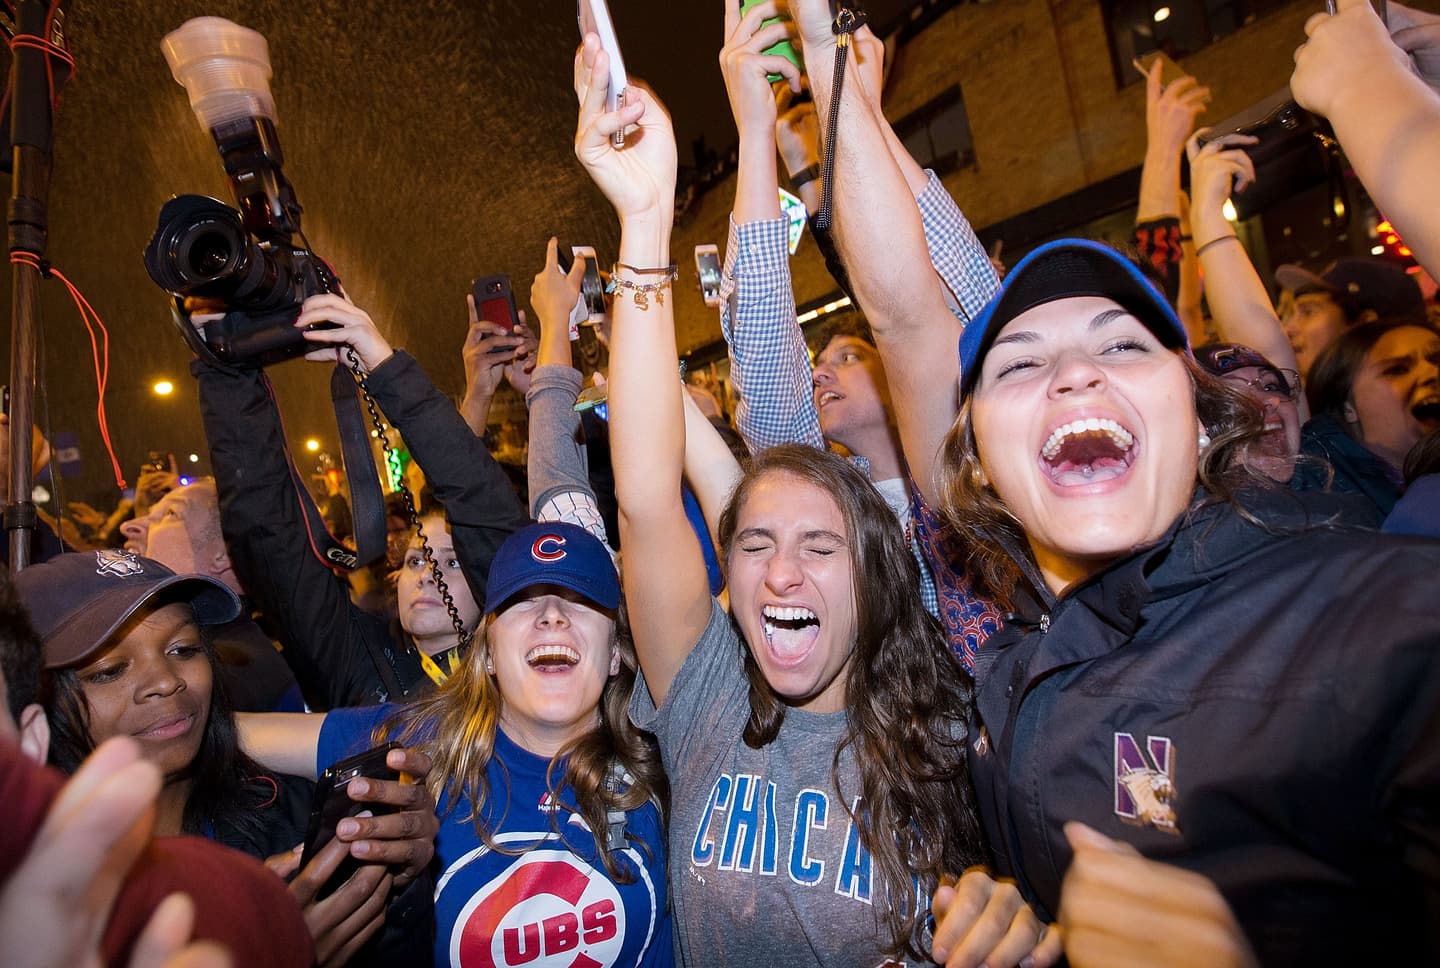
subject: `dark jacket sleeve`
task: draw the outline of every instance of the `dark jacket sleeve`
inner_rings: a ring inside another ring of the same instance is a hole
[[[371,703],[405,693],[384,655],[390,635],[384,621],[353,606],[345,583],[315,557],[307,535],[307,527],[285,457],[284,434],[280,416],[259,372],[230,370],[197,362],[191,365],[198,381],[200,403],[218,491],[222,529],[237,578],[281,639],[286,657],[309,703],[330,708]]]
[[[489,567],[504,538],[529,522],[528,514],[504,472],[479,437],[472,432],[452,402],[439,391],[414,358],[399,349],[369,375],[367,382],[373,398],[402,435],[411,454],[423,470],[437,500],[444,506],[456,551],[477,603],[484,609],[484,593]]]

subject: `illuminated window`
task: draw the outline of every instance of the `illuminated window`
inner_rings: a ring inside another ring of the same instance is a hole
[[[1220,38],[1240,30],[1262,16],[1285,6],[1288,0],[1101,0],[1118,87],[1140,82],[1140,76],[1131,62],[1155,51],[1162,51],[1177,60],[1194,53]]]

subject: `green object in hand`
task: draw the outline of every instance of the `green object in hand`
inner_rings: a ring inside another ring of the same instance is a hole
[[[789,41],[785,40],[766,49],[763,53],[767,55],[776,55],[784,57],[792,62],[803,74],[805,69],[800,55]],[[741,0],[741,7],[740,11],[742,16],[752,7],[764,2],[764,0]],[[769,79],[772,84],[782,80],[784,76],[777,74],[769,74]],[[779,22],[782,18],[775,17],[765,20],[761,26],[767,26],[772,23]]]

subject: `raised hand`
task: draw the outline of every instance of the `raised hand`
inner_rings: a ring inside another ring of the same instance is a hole
[[[1194,128],[1198,116],[1203,113],[1211,97],[1210,89],[1199,84],[1194,77],[1187,75],[1161,86],[1162,60],[1157,58],[1146,75],[1147,113],[1147,139],[1149,148],[1177,155],[1181,151]]]
[[[530,304],[537,317],[540,332],[537,359],[539,365],[572,365],[572,355],[570,351],[569,326],[570,317],[579,299],[586,267],[585,259],[574,258],[569,273],[561,273],[559,265],[558,240],[552,236],[547,245],[545,265],[534,278],[530,292]]]
[[[622,106],[613,112],[606,111],[606,99],[609,87],[608,56],[601,48],[597,36],[587,34],[574,61],[574,86],[580,106],[575,139],[575,155],[622,219],[659,219],[668,225],[673,211],[676,174],[676,150],[673,129],[665,107],[643,83],[632,78]],[[615,148],[610,140],[616,132],[633,126],[622,148]]]
[[[766,139],[773,137],[777,116],[775,96],[769,79],[770,75],[782,75],[793,94],[801,91],[801,71],[784,56],[764,54],[765,50],[786,39],[798,41],[793,23],[787,17],[769,24],[763,22],[781,15],[777,0],[768,0],[751,8],[741,17],[737,0],[724,0],[725,18],[725,43],[718,56],[731,107],[741,139],[751,138]]]
[[[1299,104],[1328,118],[1342,98],[1386,83],[1386,78],[1396,69],[1410,73],[1409,56],[1395,44],[1368,0],[1338,0],[1335,15],[1316,13],[1304,24],[1307,41],[1294,52],[1296,68],[1291,80],[1291,90]]]
[[[1190,164],[1191,180],[1190,219],[1193,235],[1201,245],[1232,231],[1223,215],[1224,202],[1234,193],[1242,192],[1255,182],[1256,175],[1253,161],[1242,148],[1259,142],[1255,136],[1235,134],[1226,135],[1200,146],[1199,141],[1209,130],[1201,129],[1188,140],[1186,149]]]
[[[293,326],[304,331],[304,339],[320,347],[306,354],[306,360],[349,364],[348,356],[342,348],[347,345],[354,349],[363,371],[371,372],[393,354],[393,349],[382,335],[369,315],[340,294],[323,294],[307,298]],[[334,325],[326,328],[311,328],[327,323]]]

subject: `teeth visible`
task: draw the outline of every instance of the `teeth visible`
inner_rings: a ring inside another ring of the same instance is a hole
[[[576,664],[581,660],[578,652],[572,648],[562,645],[540,645],[531,649],[526,656],[526,662],[531,665],[559,660],[572,665]]]
[[[787,607],[768,605],[762,609],[765,618],[782,621],[801,621],[806,620],[815,621],[819,619],[814,612],[808,609],[800,607]]]
[[[1042,448],[1041,456],[1048,460],[1057,456],[1065,439],[1074,434],[1105,431],[1115,444],[1122,449],[1127,450],[1134,444],[1134,439],[1132,434],[1115,421],[1107,418],[1085,418],[1060,426],[1054,430]]]
[[[833,391],[827,391],[822,393],[819,399],[819,404],[822,405],[832,400],[841,398],[839,394]]]

